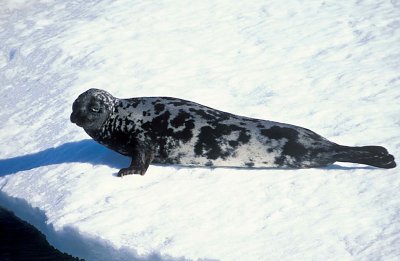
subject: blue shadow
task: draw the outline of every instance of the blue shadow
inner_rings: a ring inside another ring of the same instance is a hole
[[[11,158],[7,159],[0,159],[0,176],[3,176],[44,166],[66,163],[78,162],[85,163],[89,163],[93,165],[101,164],[120,169],[129,165],[130,161],[129,158],[110,150],[91,139],[86,139],[79,141],[65,143],[57,147],[46,149],[39,152]]]

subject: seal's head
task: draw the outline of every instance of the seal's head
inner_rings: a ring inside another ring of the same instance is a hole
[[[71,122],[76,124],[86,130],[95,130],[100,128],[108,118],[114,110],[114,106],[117,99],[107,92],[103,90],[95,89],[90,89],[85,92],[79,95],[77,99],[73,102],[72,111],[70,118]]]

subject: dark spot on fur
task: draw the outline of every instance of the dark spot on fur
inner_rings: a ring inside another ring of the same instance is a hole
[[[214,164],[210,161],[209,161],[205,163],[205,166],[210,167],[212,167]]]
[[[168,128],[168,122],[170,115],[168,111],[156,117],[149,121],[142,124],[142,127],[148,137],[150,137],[153,143],[157,145],[157,148],[154,148],[159,151],[160,156],[164,158],[168,158],[169,146],[173,145],[168,143],[167,137],[173,133],[172,129]]]
[[[165,112],[165,113],[153,118],[152,121],[149,121],[142,124],[143,129],[147,131],[149,135],[153,137],[164,136],[169,133],[173,130],[168,128],[168,122],[170,115],[169,111]]]
[[[165,108],[165,105],[161,103],[158,103],[154,105],[155,114],[157,115],[161,113]]]
[[[212,121],[216,120],[216,117],[214,115],[208,114],[205,110],[192,108],[189,108],[189,112],[190,111],[194,113],[195,113],[200,116],[204,119],[208,121]]]
[[[195,146],[194,150],[195,154],[200,156],[204,154],[208,159],[214,159],[214,160],[220,157],[224,159],[226,155],[222,155],[222,151],[218,140],[221,136],[221,133],[209,126],[205,126],[201,128],[200,133],[198,137],[198,141]]]
[[[250,135],[248,134],[246,129],[236,125],[215,124],[216,123],[211,126],[205,126],[201,128],[198,136],[198,140],[195,145],[194,150],[195,154],[199,156],[204,155],[209,159],[216,160],[214,159],[220,158],[225,159],[230,156],[233,156],[237,147],[241,144],[247,143],[250,139]],[[226,136],[231,134],[234,131],[239,131],[239,136],[237,140],[227,140]],[[230,145],[222,151],[222,145]]]
[[[157,100],[151,102],[152,105],[155,105],[157,103],[163,103],[163,101],[159,98],[155,99]],[[166,98],[165,96],[164,100],[168,100],[167,96]],[[173,99],[172,97],[171,99]]]
[[[169,111],[167,111],[162,114],[152,119],[152,121],[146,122],[142,124],[142,129],[146,132],[145,134],[151,138],[153,144],[156,144],[157,148],[156,148],[160,155],[160,157],[165,159],[169,157],[168,156],[171,150],[180,145],[180,141],[184,143],[189,141],[193,136],[192,131],[195,125],[193,119],[186,118],[190,114],[183,114],[174,118],[175,122],[176,123],[183,119],[185,128],[180,131],[174,131],[174,129],[167,127],[170,125],[168,124],[171,115]]]
[[[260,122],[260,120],[252,118],[246,118],[248,117],[244,118],[244,120],[251,122],[258,123]]]
[[[190,114],[186,112],[181,110],[177,116],[173,119],[171,121],[171,125],[176,128],[183,126],[185,127],[183,130],[174,132],[173,137],[181,140],[184,142],[188,142],[193,136],[193,132],[191,131],[195,128],[194,120]]]
[[[290,128],[284,127],[274,126],[268,129],[262,129],[260,134],[269,139],[273,139],[277,140],[286,139],[286,142],[282,149],[281,156],[275,158],[275,163],[281,166],[284,165],[288,165],[286,161],[286,156],[289,156],[295,159],[296,162],[290,163],[288,167],[298,167],[298,164],[303,161],[304,156],[306,156],[308,150],[299,142],[299,133],[295,130]]]
[[[246,161],[245,166],[250,167],[254,167],[255,164],[252,162],[247,162]]]
[[[240,132],[238,140],[240,143],[245,144],[249,142],[251,137],[248,133],[247,135],[247,130],[245,129],[240,129],[239,128]],[[230,125],[233,126],[235,125]]]
[[[170,104],[176,106],[177,107],[185,105],[189,104],[188,103],[183,101],[176,101],[174,102],[170,102]]]
[[[128,156],[132,156],[133,149],[136,145],[136,141],[135,138],[138,133],[138,130],[128,130],[126,126],[116,126],[116,122],[122,122],[122,119],[115,119],[108,122],[105,127],[105,132],[89,132],[87,133],[95,139],[95,140],[111,149],[116,151],[124,155]],[[131,123],[127,119],[126,123]]]
[[[207,113],[210,115],[212,115],[220,121],[227,120],[231,118],[232,117],[236,117],[235,115],[228,113],[216,110],[208,109],[207,108]]]
[[[235,140],[231,140],[228,142],[230,146],[235,147],[237,147],[239,144],[239,142]]]
[[[180,106],[187,105],[191,105],[191,102],[177,98],[167,97],[163,97],[163,99],[168,101],[168,104],[173,105],[178,107]]]
[[[191,115],[188,113],[182,110],[180,110],[179,114],[172,120],[171,121],[171,125],[176,128],[177,128],[184,125],[187,120],[191,118]]]
[[[185,122],[185,129],[184,129],[181,131],[175,132],[173,136],[175,138],[181,140],[185,143],[189,141],[193,136],[193,134],[192,130],[193,130],[195,125],[193,120],[188,120],[190,121]]]
[[[133,98],[129,99],[125,99],[129,102],[128,105],[129,106],[135,108],[141,103],[144,103],[144,101],[137,98]]]

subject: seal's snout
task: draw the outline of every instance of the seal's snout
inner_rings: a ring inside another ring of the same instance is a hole
[[[75,124],[79,126],[79,127],[83,127],[85,120],[85,118],[80,115],[78,114],[80,113],[72,112],[70,116],[70,121]]]
[[[84,119],[83,120],[82,109],[82,103],[79,99],[79,96],[78,99],[75,100],[72,106],[72,112],[70,116],[70,121],[75,124],[81,127],[81,124],[80,124]]]
[[[72,123],[76,123],[76,115],[73,111],[70,116],[70,120]]]
[[[70,121],[75,124],[81,127],[81,126],[80,122],[82,121],[79,116],[77,112],[73,111],[70,116]]]

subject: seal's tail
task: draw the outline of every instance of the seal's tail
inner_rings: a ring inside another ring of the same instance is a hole
[[[347,162],[363,164],[381,168],[385,168],[387,169],[396,167],[396,162],[395,164],[394,158],[384,147],[378,146],[349,147],[347,146],[339,146],[337,150],[337,154],[335,156],[336,161],[343,162]]]

